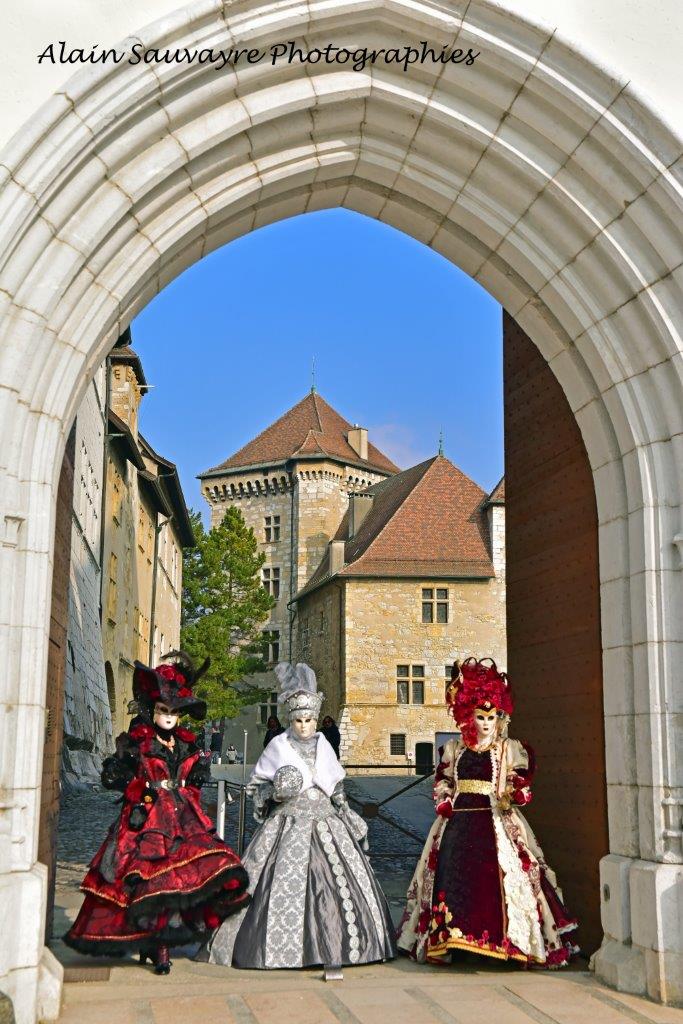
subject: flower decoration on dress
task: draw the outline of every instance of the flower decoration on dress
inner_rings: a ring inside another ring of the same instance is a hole
[[[500,719],[499,731],[506,728],[513,710],[513,702],[510,686],[505,673],[499,672],[494,661],[489,658],[479,659],[470,656],[460,665],[456,662],[453,667],[450,684],[447,690],[446,697],[449,709],[461,731],[464,743],[472,748],[477,742],[476,728],[474,719],[477,709],[488,711],[496,709]]]
[[[308,665],[301,663],[294,665],[282,661],[274,669],[280,688],[278,699],[278,704],[285,708],[290,721],[299,713],[304,712],[309,713],[315,720],[319,717],[324,695],[317,690],[317,683],[315,673]]]

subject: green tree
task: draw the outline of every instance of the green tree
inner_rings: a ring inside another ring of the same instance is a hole
[[[206,532],[199,512],[191,511],[196,547],[184,550],[181,625],[181,645],[199,665],[208,655],[211,659],[210,667],[197,686],[197,691],[207,702],[209,718],[233,717],[244,706],[264,698],[261,690],[247,684],[232,685],[250,674],[265,669],[263,634],[261,628],[275,602],[262,585],[259,573],[266,556],[259,552],[253,530],[247,526],[240,511],[232,506],[219,525]]]

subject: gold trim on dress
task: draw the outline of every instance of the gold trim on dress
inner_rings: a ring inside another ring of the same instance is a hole
[[[457,786],[457,793],[464,793],[493,796],[494,789],[492,781],[477,779],[458,779]]]

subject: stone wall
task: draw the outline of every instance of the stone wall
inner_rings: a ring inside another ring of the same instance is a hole
[[[204,494],[211,506],[211,527],[220,524],[230,504],[236,504],[242,514],[247,525],[252,528],[259,545],[259,550],[267,554],[264,568],[280,570],[280,595],[267,620],[262,627],[264,631],[279,631],[280,637],[279,660],[289,660],[289,615],[287,604],[291,597],[290,588],[292,556],[292,491],[288,476],[280,471],[267,474],[251,472],[232,476],[204,487]],[[265,523],[267,517],[279,516],[280,535],[278,541],[266,542]]]
[[[132,663],[138,652],[134,637],[135,610],[140,604],[135,535],[137,526],[137,470],[110,446],[107,468],[107,488],[105,520],[104,563],[106,575],[103,598],[102,640],[109,699],[115,735],[128,727],[127,703],[132,697]]]
[[[506,575],[506,549],[505,528],[506,522],[505,505],[489,505],[488,515],[491,555],[495,573],[497,578],[504,579]]]
[[[338,722],[342,710],[344,697],[342,684],[344,659],[342,624],[344,619],[344,582],[337,581],[314,591],[297,604],[294,661],[303,661],[310,665],[316,673],[319,688],[325,696],[320,719],[328,713]]]
[[[489,581],[442,581],[387,579],[347,579],[345,612],[344,729],[344,755],[347,760],[359,762],[400,763],[400,756],[390,756],[390,734],[405,734],[406,750],[414,756],[417,743],[434,743],[435,731],[453,731],[453,723],[445,709],[444,698],[448,665],[469,655],[493,657],[501,668],[505,668],[507,659],[505,621],[505,581],[497,578]],[[424,666],[424,704],[397,704],[397,665]],[[447,624],[421,623],[421,591],[423,586],[448,586],[449,594],[449,620]]]
[[[105,379],[102,367],[88,390],[77,414],[75,436],[75,461],[68,612],[67,651],[65,677],[64,713],[63,779],[66,786],[99,781],[102,757],[110,751],[112,744],[112,726],[105,673],[100,618],[102,488],[103,484],[105,420]]]
[[[231,474],[223,478],[212,478],[203,486],[203,493],[211,508],[211,527],[220,524],[230,504],[237,504],[248,526],[253,529],[261,550],[266,554],[265,569],[279,568],[280,572],[280,596],[263,628],[267,630],[278,630],[280,634],[279,660],[290,660],[290,614],[286,605],[298,590],[304,587],[320,564],[348,506],[350,491],[363,489],[383,479],[382,475],[324,460],[293,463],[286,474],[282,468]],[[267,542],[265,538],[266,516],[280,516],[280,537],[278,542]]]
[[[162,526],[159,533],[156,573],[157,577],[154,607],[154,627],[153,660],[155,664],[162,655],[173,649],[178,649],[180,642],[180,619],[181,613],[180,598],[182,586],[182,550],[179,538],[172,521],[166,521]]]

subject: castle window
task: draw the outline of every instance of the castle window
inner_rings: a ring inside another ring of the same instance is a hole
[[[448,588],[422,588],[422,623],[448,623],[449,619],[449,597]]]
[[[406,734],[390,734],[390,755],[400,755],[405,756],[406,752]]]
[[[280,540],[280,516],[278,515],[265,516],[265,523],[264,527],[265,537],[265,542],[268,543],[276,542]]]
[[[260,706],[260,721],[263,726],[267,726],[268,719],[271,717],[278,717],[277,692],[271,692],[269,702],[263,703]]]
[[[396,667],[397,704],[424,704],[424,684],[425,670],[424,665],[413,665],[403,664]]]
[[[265,644],[265,657],[268,664],[275,664],[279,661],[280,641],[280,630],[268,630],[263,633]]]
[[[264,567],[262,571],[262,582],[264,587],[271,596],[277,600],[280,594],[280,567]]]

